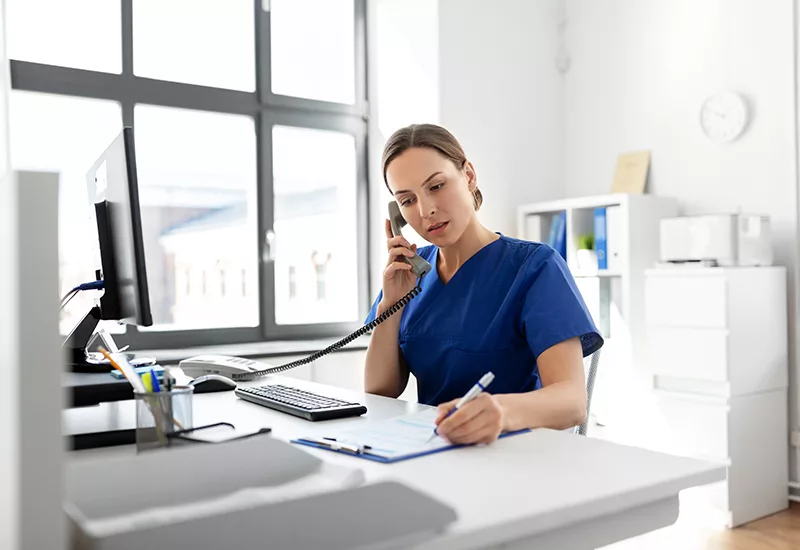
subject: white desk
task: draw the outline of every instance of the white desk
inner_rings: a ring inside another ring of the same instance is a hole
[[[552,430],[539,430],[502,439],[491,445],[463,448],[388,465],[317,449],[301,447],[325,460],[363,468],[368,481],[394,479],[423,491],[454,507],[460,518],[446,534],[419,547],[424,549],[483,548],[528,548],[591,549],[669,525],[677,519],[679,490],[725,479],[725,466],[692,459],[672,456]],[[226,420],[243,429],[272,427],[274,436],[284,440],[326,431],[332,424],[365,422],[370,418],[379,419],[419,411],[425,406],[274,375],[252,384],[278,382],[365,404],[369,409],[365,417],[313,423],[240,400],[231,392],[196,395],[194,403],[195,426]],[[126,427],[133,425],[133,402],[118,402],[84,410],[64,411],[65,428],[68,432],[92,430],[99,426]],[[73,460],[102,453],[134,452],[131,446],[70,453]]]

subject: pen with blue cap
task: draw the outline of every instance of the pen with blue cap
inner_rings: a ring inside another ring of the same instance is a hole
[[[470,389],[456,404],[447,414],[442,420],[444,420],[450,416],[467,403],[477,397],[480,393],[484,391],[489,384],[494,380],[494,375],[492,372],[488,372],[474,385]],[[429,440],[438,435],[437,429],[435,426],[433,433],[429,439]]]
[[[149,372],[150,372],[152,387],[153,385],[153,391],[157,393],[161,391],[160,386],[157,375],[156,375],[155,371],[151,368]]]

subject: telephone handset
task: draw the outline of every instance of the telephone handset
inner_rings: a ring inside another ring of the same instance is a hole
[[[421,291],[420,281],[423,276],[431,271],[431,265],[418,254],[411,258],[403,257],[404,260],[411,264],[413,273],[418,277],[415,287],[375,319],[339,341],[302,359],[279,366],[247,371],[238,364],[233,368],[225,369],[231,374],[231,378],[236,381],[248,381],[265,376],[285,371],[296,367],[308,364],[348,344],[354,340],[372,330],[400,310]],[[393,235],[399,235],[403,226],[407,223],[400,213],[399,208],[394,200],[389,205],[389,218]],[[227,368],[230,360],[242,361],[238,358],[220,357],[209,360],[210,365],[200,365],[202,369],[215,368],[214,363]],[[255,369],[259,366],[249,362],[246,366]],[[193,362],[191,357],[187,362]]]
[[[389,211],[389,219],[393,236],[397,236],[401,234],[401,228],[407,224],[407,223],[400,212],[399,207],[395,200],[388,203]],[[417,254],[411,258],[403,256],[401,260],[412,266],[412,271],[417,277],[421,277],[431,271],[432,267],[427,261]]]

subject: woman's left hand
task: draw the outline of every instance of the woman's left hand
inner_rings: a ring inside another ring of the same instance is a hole
[[[504,422],[504,412],[497,399],[490,394],[483,392],[474,399],[466,404],[446,419],[444,418],[456,404],[458,399],[439,405],[436,422],[438,434],[452,443],[461,444],[491,443],[497,439],[503,430]]]

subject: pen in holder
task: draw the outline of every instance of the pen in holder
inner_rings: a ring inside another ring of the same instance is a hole
[[[150,392],[134,392],[136,407],[136,438],[137,452],[169,446],[171,438],[167,436],[174,432],[193,428],[192,402],[194,386],[174,386],[170,391]]]

